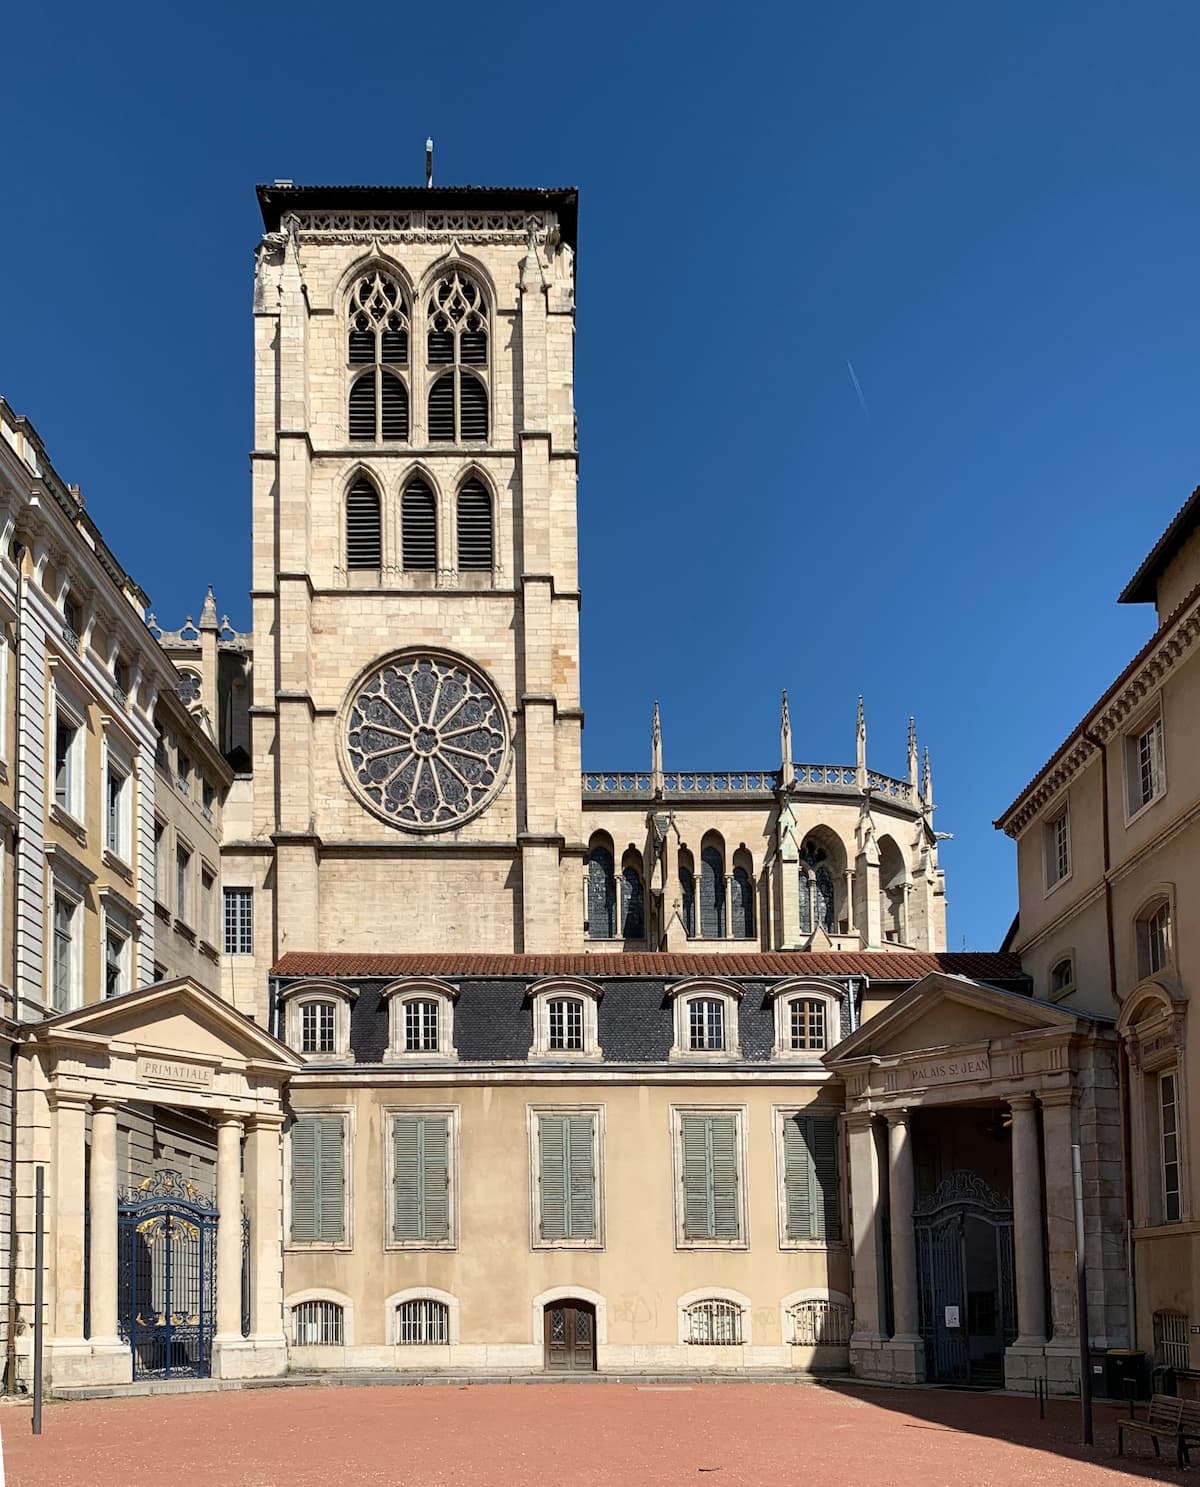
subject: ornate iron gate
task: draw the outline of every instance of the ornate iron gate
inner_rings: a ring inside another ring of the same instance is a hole
[[[927,1368],[932,1379],[944,1382],[981,1382],[979,1362],[972,1369],[971,1335],[994,1337],[1006,1348],[1017,1336],[1015,1306],[1011,1202],[971,1171],[959,1170],[947,1177],[932,1196],[917,1203],[913,1217],[917,1252],[921,1334],[925,1344]],[[967,1272],[969,1229],[978,1245],[981,1236],[991,1253],[975,1256],[995,1267],[995,1308],[984,1320],[978,1295],[969,1293]],[[947,1308],[957,1309],[958,1327],[947,1325]]]
[[[120,1332],[132,1349],[134,1378],[207,1377],[210,1372],[215,1309],[217,1210],[212,1200],[175,1169],[157,1171],[136,1188],[122,1190],[118,1206],[118,1295]]]

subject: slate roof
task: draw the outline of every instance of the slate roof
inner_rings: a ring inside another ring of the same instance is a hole
[[[423,975],[451,978],[521,977],[534,979],[554,975],[575,975],[593,979],[618,977],[678,979],[698,975],[763,978],[794,976],[864,976],[878,981],[911,982],[933,972],[962,975],[986,982],[1022,982],[1027,979],[1016,955],[990,952],[762,952],[752,950],[722,954],[648,952],[538,955],[473,953],[469,951],[421,953],[287,952],[272,969],[280,977],[386,978]]]

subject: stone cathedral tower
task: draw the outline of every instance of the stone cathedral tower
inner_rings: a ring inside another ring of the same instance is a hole
[[[579,885],[582,865],[575,418],[573,392],[575,190],[299,187],[284,183],[258,191],[266,232],[256,254],[252,778],[244,782],[244,852],[226,837],[226,879],[258,887],[258,942],[267,956],[298,949],[543,952],[573,947],[580,936]],[[262,912],[273,904],[273,935]]]

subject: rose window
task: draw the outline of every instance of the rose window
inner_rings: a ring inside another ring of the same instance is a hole
[[[357,793],[377,815],[413,831],[436,831],[461,823],[481,811],[503,783],[509,756],[509,732],[506,711],[488,681],[458,658],[426,653],[403,653],[370,673],[352,693],[345,742],[349,777]]]

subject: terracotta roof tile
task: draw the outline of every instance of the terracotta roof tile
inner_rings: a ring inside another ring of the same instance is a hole
[[[932,972],[958,974],[985,981],[1010,981],[1024,978],[1016,955],[986,952],[754,952],[721,954],[648,952],[544,955],[486,954],[469,952],[377,953],[289,951],[272,967],[275,975],[289,977],[325,976],[351,978],[420,975],[471,977],[535,977],[567,974],[600,977],[719,975],[735,977],[813,975],[865,975],[873,980],[914,981]]]

